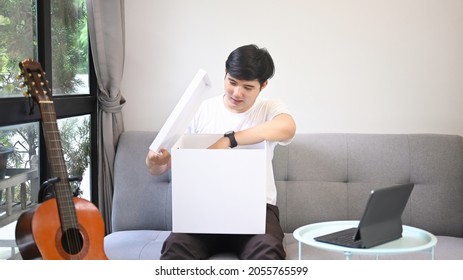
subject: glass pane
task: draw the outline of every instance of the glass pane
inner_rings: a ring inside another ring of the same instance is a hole
[[[16,79],[19,72],[18,62],[26,58],[37,58],[36,35],[36,24],[35,1],[25,0],[6,1],[2,0],[0,3],[0,98],[15,97],[22,96],[24,91],[19,85],[21,81]]]
[[[82,116],[58,120],[58,125],[60,132],[61,139],[63,149],[64,159],[67,166],[67,170],[70,177],[75,176],[82,176],[82,181],[75,181],[70,183],[75,194],[90,201],[91,200],[90,187],[90,146],[91,148],[90,139],[90,115]]]
[[[14,233],[17,220],[20,214],[38,203],[40,186],[38,165],[39,161],[39,127],[38,123],[4,127],[0,128],[0,259],[17,258],[19,252],[16,246]],[[90,115],[62,119],[57,121],[67,171],[70,177],[83,178],[69,183],[75,195],[91,201],[90,184]]]
[[[16,246],[14,233],[16,221],[20,214],[38,203],[38,194],[40,186],[39,179],[39,169],[38,165],[39,153],[38,147],[39,143],[38,133],[39,129],[38,123],[4,127],[0,127],[0,259],[7,259],[12,257],[18,253]]]
[[[51,4],[52,15],[51,19],[52,29],[52,78],[53,92],[55,95],[76,94],[89,94],[88,81],[88,44],[87,21],[86,4],[85,0],[53,0]]]

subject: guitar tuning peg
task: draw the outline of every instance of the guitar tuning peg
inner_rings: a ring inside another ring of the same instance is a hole
[[[21,75],[23,74],[19,74],[16,76],[16,80],[21,80],[23,76]]]
[[[29,97],[29,93],[26,91],[27,92],[23,92],[23,94],[25,97]]]
[[[21,82],[19,85],[20,88],[24,88],[26,86],[25,82]]]

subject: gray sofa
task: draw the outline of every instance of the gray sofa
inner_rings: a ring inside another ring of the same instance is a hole
[[[336,220],[358,220],[363,212],[370,190],[394,184],[413,182],[415,186],[403,216],[403,223],[426,230],[437,236],[438,240],[435,250],[435,259],[463,259],[463,138],[459,136],[428,134],[298,134],[290,145],[276,147],[273,163],[278,193],[278,202],[281,224],[285,232],[285,247],[288,259],[298,259],[298,243],[291,233],[298,227],[312,223]],[[114,194],[112,224],[112,233],[105,237],[105,252],[110,259],[159,259],[161,247],[171,228],[171,191],[169,174],[157,177],[151,175],[147,172],[144,161],[149,146],[156,134],[152,132],[128,131],[123,134],[119,141],[115,163]],[[334,252],[326,251],[308,246],[303,246],[303,259],[343,259],[344,255]],[[429,252],[396,255],[386,255],[384,259],[429,259]],[[368,259],[372,257],[354,255],[354,259]],[[229,258],[234,256],[225,254],[215,258]]]

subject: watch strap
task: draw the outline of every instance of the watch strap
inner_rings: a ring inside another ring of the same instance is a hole
[[[229,148],[233,148],[237,146],[237,142],[234,135],[236,133],[233,131],[229,131],[224,134],[224,138],[225,137],[229,138],[230,144]]]

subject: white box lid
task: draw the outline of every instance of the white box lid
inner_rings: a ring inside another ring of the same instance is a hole
[[[211,83],[206,71],[200,68],[197,73],[172,111],[167,120],[159,131],[149,148],[152,151],[157,152],[162,148],[170,150],[175,143],[184,133],[201,103],[205,98],[208,91],[211,87]]]

